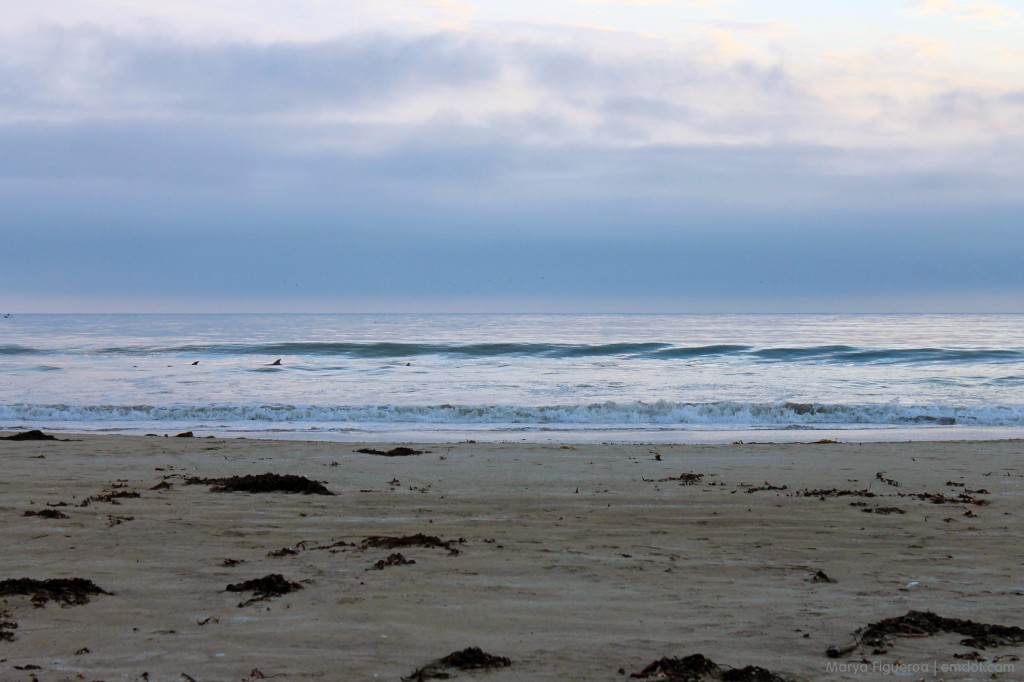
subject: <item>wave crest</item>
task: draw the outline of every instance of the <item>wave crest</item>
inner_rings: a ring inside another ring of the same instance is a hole
[[[667,401],[645,402],[638,401],[538,406],[497,405],[349,405],[345,406],[249,404],[196,405],[112,405],[14,404],[0,406],[0,419],[9,422],[105,422],[176,422],[226,424],[245,422],[339,424],[547,425],[720,426],[765,426],[778,427],[808,425],[906,425],[921,424],[989,426],[1024,426],[1024,406],[906,406],[890,404],[868,404],[852,405],[790,402],[768,403],[727,401],[702,403],[684,403]]]

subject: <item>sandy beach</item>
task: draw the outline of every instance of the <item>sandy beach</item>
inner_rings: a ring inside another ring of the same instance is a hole
[[[891,637],[830,659],[825,650],[853,645],[857,629],[914,611],[989,624],[1024,627],[1024,551],[1020,522],[1024,512],[1024,441],[878,444],[590,445],[479,444],[411,445],[423,454],[393,457],[354,452],[364,446],[388,451],[394,445],[118,436],[70,436],[68,441],[0,441],[0,513],[4,519],[0,579],[84,578],[110,594],[93,594],[85,604],[33,606],[31,593],[2,596],[0,680],[397,680],[446,655],[475,645],[512,663],[493,670],[446,670],[455,679],[522,680],[625,680],[658,659],[702,654],[725,670],[754,665],[787,679],[1022,679],[1024,643],[964,645],[962,633]],[[323,483],[333,495],[213,491],[214,479],[268,473],[304,476]],[[266,598],[225,588],[277,573],[294,591]]]

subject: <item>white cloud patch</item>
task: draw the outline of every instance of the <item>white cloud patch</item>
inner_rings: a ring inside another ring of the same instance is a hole
[[[918,14],[935,14],[948,15],[961,20],[969,20],[1001,24],[1015,20],[1019,15],[1017,11],[1007,6],[979,0],[913,0],[908,4],[911,11]]]

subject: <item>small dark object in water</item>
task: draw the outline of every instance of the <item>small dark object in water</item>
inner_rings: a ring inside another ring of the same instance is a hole
[[[818,583],[837,583],[838,581],[832,578],[826,574],[823,570],[819,570],[811,579],[811,582]]]
[[[1024,629],[1019,627],[980,623],[963,619],[941,617],[931,612],[909,611],[906,615],[885,619],[869,625],[857,631],[853,644],[843,648],[832,646],[827,649],[826,654],[833,659],[852,652],[860,644],[876,648],[886,648],[892,644],[887,640],[901,636],[926,636],[944,633],[954,633],[967,636],[960,644],[978,649],[1000,646],[1024,644]]]
[[[369,569],[365,570],[382,570],[387,567],[394,566],[409,565],[413,565],[417,562],[415,560],[407,559],[400,553],[392,553],[387,558],[378,561]]]
[[[442,541],[438,536],[429,536],[419,533],[414,535],[404,536],[371,536],[364,539],[360,545],[362,549],[372,548],[395,549],[416,546],[431,548],[445,548],[454,556],[460,553],[455,544],[465,544],[465,539]]]
[[[65,606],[81,605],[89,602],[91,596],[100,594],[111,595],[91,581],[83,578],[59,578],[42,580],[27,578],[0,580],[0,596],[31,595],[33,604],[38,607],[44,606],[48,602],[52,600],[60,603]]]
[[[280,366],[282,363],[281,359],[277,359],[271,363],[269,363],[269,366]]]
[[[23,441],[29,441],[58,440],[56,437],[46,434],[39,430],[31,430],[28,431],[17,433],[13,435],[0,437],[0,440]]]
[[[69,519],[68,515],[56,509],[45,509],[37,511],[31,510],[25,511],[23,516],[30,517],[39,517],[51,519]]]
[[[663,658],[653,662],[638,673],[634,673],[629,677],[639,679],[654,678],[668,682],[699,682],[712,681],[735,682],[789,682],[789,678],[783,677],[763,668],[752,666],[736,669],[724,669],[701,654],[695,654],[682,658]]]
[[[241,607],[256,602],[287,594],[304,588],[298,583],[289,581],[280,574],[269,574],[261,578],[253,579],[239,583],[226,585],[226,591],[233,592],[253,592],[255,596],[249,600],[238,605]]]
[[[358,449],[354,452],[365,454],[368,454],[391,457],[407,456],[423,454],[423,452],[406,447],[396,447],[390,450],[385,451],[369,448]]]
[[[256,475],[234,476],[226,478],[190,478],[185,480],[186,484],[209,484],[212,492],[236,492],[267,493],[274,492],[331,495],[335,495],[321,483],[302,476],[286,474],[287,475],[268,473]]]
[[[424,666],[413,672],[410,676],[401,679],[405,682],[422,682],[429,679],[448,679],[452,675],[447,671],[451,669],[466,670],[478,670],[508,667],[513,663],[506,657],[493,655],[482,651],[479,647],[470,647],[461,651],[457,651]]]
[[[241,560],[229,558],[224,558],[221,565],[224,567],[234,567],[244,563],[244,560]]]
[[[199,365],[200,360],[195,360],[197,361],[194,361],[190,364],[193,366]]]
[[[194,435],[192,431],[187,431],[179,433],[174,437],[183,438],[190,438],[194,437]]]

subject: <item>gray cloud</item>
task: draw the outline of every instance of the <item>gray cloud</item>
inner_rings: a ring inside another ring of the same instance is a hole
[[[0,70],[0,93],[6,106],[15,109],[29,104],[104,109],[97,97],[122,107],[177,112],[251,114],[334,105],[351,105],[410,95],[427,88],[467,87],[496,78],[499,62],[480,42],[449,33],[406,38],[375,33],[316,43],[253,44],[249,43],[191,44],[165,38],[141,39],[91,30],[50,30],[37,36],[16,62]],[[76,81],[73,87],[62,86],[69,78]]]
[[[0,290],[16,295],[75,293],[243,297],[418,295],[449,298],[469,290],[481,296],[628,298],[641,310],[646,300],[733,300],[734,308],[756,309],[757,301],[828,297],[997,293],[1004,301],[1023,289],[1024,238],[1013,228],[1024,219],[1024,140],[1011,136],[970,148],[834,144],[800,135],[803,127],[829,127],[824,105],[786,69],[739,62],[712,64],[689,58],[616,60],[586,49],[450,34],[415,37],[364,35],[311,44],[189,44],[164,37],[152,40],[84,31],[52,32],[0,66],[0,201],[5,251],[20,255],[0,269]],[[913,115],[940,124],[1019,115],[1019,93],[999,96],[963,89],[925,99]],[[459,109],[468,100],[523,79],[528,83],[531,106]],[[424,115],[400,115],[422,94],[441,95],[443,106]],[[364,116],[334,119],[301,115],[322,107]],[[677,126],[681,140],[657,138],[662,124]]]

